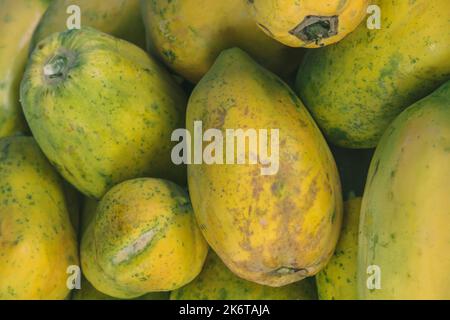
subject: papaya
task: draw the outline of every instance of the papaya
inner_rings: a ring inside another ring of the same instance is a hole
[[[358,243],[359,218],[362,197],[352,197],[344,203],[344,215],[342,227],[338,243],[333,256],[326,266],[316,275],[316,279],[318,294],[320,300],[357,300],[357,265]]]
[[[181,288],[171,292],[170,297],[171,300],[315,300],[317,296],[316,288],[313,278],[308,278],[289,285],[277,288],[261,285],[241,279],[235,275],[225,266],[214,252],[210,251],[206,260],[202,271],[199,276],[190,283]]]
[[[186,166],[174,166],[170,157],[172,130],[183,126],[186,100],[185,94],[168,73],[141,49],[127,42],[90,28],[81,28],[54,34],[41,42],[31,56],[21,84],[21,99],[25,115],[32,132],[42,150],[64,178],[85,195],[99,199],[111,187],[125,180],[143,176],[166,177],[184,184]]]
[[[375,2],[381,10],[381,29],[370,30],[363,24],[357,30],[338,44],[319,49],[306,55],[299,69],[296,84],[296,91],[310,111],[329,141],[339,146],[350,148],[374,148],[390,123],[407,107],[430,93],[450,78],[450,32],[448,32],[448,14],[450,7],[450,2],[446,0],[428,1],[379,0]]]
[[[239,48],[232,48],[222,52],[212,67],[195,88],[188,102],[186,126],[189,132],[197,132],[199,122],[206,133],[211,129],[215,134],[209,138],[210,143],[201,149],[194,144],[188,149],[188,153],[199,149],[204,154],[228,154],[226,162],[218,156],[212,162],[188,163],[188,184],[195,215],[206,240],[229,269],[243,279],[270,286],[283,286],[314,275],[326,264],[333,252],[338,238],[342,217],[342,194],[336,164],[320,131],[299,99],[281,79],[255,62],[251,57]],[[250,163],[256,153],[258,160]],[[265,149],[271,158],[263,156]],[[250,145],[257,146],[259,150],[251,149]],[[242,155],[248,160],[242,163]],[[239,143],[246,148],[238,149]]]
[[[74,11],[68,9],[72,6],[78,6],[80,15],[80,27],[91,27],[103,32],[128,41],[144,49],[145,47],[145,31],[140,11],[139,0],[58,0],[52,2],[42,18],[33,35],[31,49],[34,49],[39,42],[54,33],[59,32],[63,32],[69,28],[68,24],[73,20]]]
[[[96,290],[94,286],[87,281],[85,277],[82,277],[81,282],[81,289],[73,291],[72,300],[120,300],[120,299],[109,296],[100,292],[100,291]],[[166,300],[170,297],[168,292],[155,292],[153,293],[149,293],[134,299],[137,300]]]
[[[2,30],[2,35],[0,38],[0,138],[19,133],[25,133],[28,131],[19,100],[19,89],[26,63],[32,34],[50,1],[40,0],[33,1],[13,0],[0,0],[0,30]]]
[[[282,76],[286,76],[295,71],[298,66],[303,55],[303,51],[286,47],[278,43],[260,31],[247,11],[245,1],[241,0],[214,1],[206,0],[142,0],[141,2],[144,22],[146,29],[148,51],[156,55],[163,61],[175,72],[193,83],[197,83],[210,68],[221,51],[233,47],[239,47],[251,54],[258,62]]]
[[[70,221],[61,179],[42,153],[32,137],[14,136],[0,139],[0,296],[0,300],[9,299],[15,300],[30,299],[65,299],[70,293],[66,283],[68,275],[66,271],[69,266],[78,264],[77,243],[75,233]]]
[[[399,115],[386,131],[380,141],[371,164],[362,203],[358,255],[358,298],[363,299],[403,300],[426,299],[450,300],[450,290],[449,273],[450,267],[450,200],[449,196],[450,184],[450,80],[432,94],[412,105]]]
[[[366,15],[369,2],[368,0],[327,0],[323,1],[311,0],[249,0],[247,3],[256,22],[261,29],[270,36],[282,43],[288,46],[295,47],[318,48],[338,42],[357,28]]]
[[[93,217],[82,237],[81,246],[81,262],[83,272],[89,282],[98,290],[107,295],[124,299],[134,298],[150,292],[170,291],[178,288],[193,280],[200,272],[207,254],[208,247],[196,222],[188,195],[182,188],[169,181],[151,178],[140,178],[126,181],[112,188],[100,201]]]

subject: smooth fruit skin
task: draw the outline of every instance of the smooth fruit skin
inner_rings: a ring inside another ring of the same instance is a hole
[[[75,233],[71,224],[67,207],[61,179],[45,158],[33,138],[29,137],[16,136],[0,139],[0,299],[12,299],[16,300],[27,299],[64,299],[70,293],[66,283],[69,275],[65,272],[70,265],[78,265],[78,251]]]
[[[316,280],[319,298],[321,300],[353,300],[357,299],[357,265],[358,243],[358,233],[361,202],[362,198],[352,198],[344,203],[344,217],[340,237],[333,256],[324,269],[319,272],[316,276]]]
[[[147,42],[148,50],[157,55],[174,71],[191,82],[196,84],[210,68],[221,51],[233,47],[239,47],[246,51],[261,64],[282,76],[286,76],[295,71],[299,64],[303,55],[303,51],[285,47],[264,34],[256,25],[246,9],[245,1],[241,0],[213,1],[209,0],[141,0],[144,23],[146,27]]]
[[[194,164],[188,165],[188,181],[190,194],[197,220],[209,244],[231,270],[240,277],[263,285],[282,286],[313,275],[321,269],[332,255],[339,233],[342,215],[342,199],[339,179],[334,160],[323,137],[304,106],[287,85],[276,76],[257,64],[242,50],[236,48],[223,51],[213,66],[196,87],[189,101],[186,127],[193,133],[194,121],[202,121],[203,129],[214,128],[222,131],[225,137],[225,129],[279,129],[279,171],[273,175],[261,175],[261,165],[241,164],[218,165]]]
[[[358,261],[358,295],[360,299],[429,299],[446,300],[450,299],[450,283],[448,273],[450,269],[450,193],[450,81],[433,93],[406,110],[392,123],[383,136],[373,158],[363,199],[361,212]],[[372,274],[366,274],[367,267],[372,265],[379,266],[381,273],[381,289],[368,290],[367,281]]]
[[[2,34],[0,38],[0,138],[18,133],[27,131],[27,126],[23,116],[19,99],[19,93],[20,81],[23,75],[27,59],[32,34],[41,17],[44,13],[48,5],[49,1],[39,0],[32,1],[16,0],[0,0],[0,29]]]
[[[308,278],[292,284],[278,288],[261,285],[239,278],[228,269],[214,252],[210,251],[202,271],[192,282],[181,288],[171,292],[170,299],[173,300],[316,300],[317,294],[315,284],[313,278]]]
[[[450,1],[446,0],[429,1],[425,0],[408,1],[398,0],[380,0],[375,2],[381,8],[381,30],[369,30],[366,25],[362,25],[353,33],[337,44],[307,54],[301,65],[297,76],[296,91],[310,111],[329,141],[339,146],[351,148],[372,148],[376,146],[382,134],[399,113],[413,103],[430,93],[450,78],[450,32],[448,32],[448,12],[450,12]]]
[[[186,98],[184,93],[167,72],[139,48],[129,43],[90,28],[71,30],[58,34],[54,34],[39,44],[31,57],[21,85],[21,99],[25,115],[33,134],[43,151],[64,177],[81,192],[90,197],[100,198],[109,188],[122,181],[132,178],[146,176],[167,177],[181,183],[185,180],[185,167],[173,165],[170,156],[172,144],[170,137],[173,130],[183,126]]]
[[[66,31],[68,27],[67,23],[72,21],[71,17],[73,13],[67,13],[69,7],[75,5],[80,8],[80,23],[81,27],[91,27],[103,32],[128,41],[133,43],[142,48],[145,48],[145,31],[140,11],[139,0],[57,0],[52,2],[39,24],[33,36],[31,49],[34,49],[37,43],[54,33]]]
[[[260,28],[271,37],[288,46],[294,47],[317,48],[336,43],[355,30],[364,19],[369,2],[368,0],[255,0],[246,0],[251,12]]]
[[[124,182],[111,189],[101,200],[93,218],[82,238],[81,249],[81,259],[83,273],[96,289],[108,295],[119,298],[135,298],[147,293],[174,290],[192,281],[200,272],[207,254],[208,247],[196,223],[188,195],[182,188],[169,181],[150,178],[141,178]]]

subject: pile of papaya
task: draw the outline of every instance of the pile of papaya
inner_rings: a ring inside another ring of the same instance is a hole
[[[59,299],[92,300],[138,299],[143,300],[357,300],[450,299],[450,29],[448,0],[225,0],[0,0],[0,281],[0,300]]]

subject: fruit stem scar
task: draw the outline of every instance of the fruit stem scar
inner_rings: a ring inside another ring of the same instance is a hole
[[[47,61],[43,67],[43,73],[44,77],[49,83],[62,81],[66,78],[75,61],[75,54],[65,50],[54,55]]]
[[[112,261],[113,264],[116,265],[128,260],[133,257],[137,255],[143,251],[153,239],[157,232],[157,228],[153,228],[144,233],[129,245],[121,249],[115,256]]]
[[[307,16],[301,23],[289,32],[291,34],[295,36],[301,40],[305,42],[314,42],[318,45],[322,39],[328,38],[338,34],[339,18],[338,16]]]

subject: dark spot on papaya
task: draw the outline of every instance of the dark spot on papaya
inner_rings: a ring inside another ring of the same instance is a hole
[[[321,44],[321,40],[334,36],[338,34],[339,22],[339,17],[335,15],[336,16],[317,16],[309,15],[298,25],[288,33],[296,37],[302,41],[307,43],[314,42],[317,44],[315,45]]]

